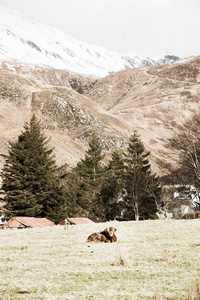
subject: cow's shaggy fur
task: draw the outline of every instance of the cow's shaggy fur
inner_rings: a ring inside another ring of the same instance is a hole
[[[117,229],[116,229],[113,227],[107,227],[109,228],[105,228],[103,231],[96,233],[94,233],[89,236],[87,240],[87,242],[103,242],[108,243],[117,242],[117,238],[115,234],[115,233]]]

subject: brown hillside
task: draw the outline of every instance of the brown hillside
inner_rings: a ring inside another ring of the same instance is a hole
[[[118,147],[124,148],[129,135],[133,133],[134,129],[138,130],[147,149],[151,151],[151,161],[155,170],[162,173],[156,159],[172,160],[172,155],[166,145],[168,138],[172,136],[176,130],[177,125],[184,123],[186,119],[191,117],[199,108],[200,76],[200,56],[184,61],[161,66],[130,69],[116,73],[99,80],[90,76],[85,76],[66,71],[49,68],[42,68],[6,62],[2,63],[0,70],[0,152],[6,154],[9,140],[15,140],[22,129],[25,121],[29,121],[33,111],[37,114],[44,126],[46,134],[51,137],[51,146],[55,146],[55,152],[58,165],[66,163],[72,166],[83,156],[88,144],[89,137],[96,129],[106,152]],[[0,169],[4,159],[0,158]]]
[[[90,136],[94,131],[98,131],[99,136],[106,152],[114,147],[123,147],[126,142],[124,124],[104,109],[101,106],[82,94],[94,84],[96,78],[84,76],[66,71],[58,70],[47,68],[35,68],[30,66],[16,64],[12,69],[7,67],[7,63],[3,63],[0,73],[0,153],[6,153],[8,148],[8,141],[15,140],[23,128],[24,123],[30,120],[32,113],[36,113],[41,120],[47,135],[51,137],[51,146],[54,147],[58,165],[67,163],[71,167],[83,156],[87,147]],[[0,168],[2,168],[4,158],[0,158]]]
[[[200,76],[200,57],[195,57],[182,62],[177,62],[162,66],[129,69],[129,70],[119,72],[106,77],[97,82],[87,95],[99,104],[105,109],[126,124],[129,130],[136,128],[139,132],[146,145],[151,151],[154,157],[154,163],[157,157],[163,156],[166,160],[166,154],[170,158],[166,145],[167,139],[173,135],[178,124],[182,124],[196,112],[199,110]]]

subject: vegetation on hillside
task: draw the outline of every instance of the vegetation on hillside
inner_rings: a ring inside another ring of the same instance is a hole
[[[6,203],[5,208],[11,216],[19,215],[23,216],[46,217],[57,223],[67,216],[77,216],[88,217],[103,221],[118,218],[125,218],[128,220],[137,220],[155,217],[157,209],[156,203],[160,201],[160,188],[158,183],[158,179],[151,171],[150,164],[148,159],[149,153],[145,152],[144,146],[139,136],[135,131],[131,137],[127,150],[122,154],[115,150],[109,163],[105,166],[104,157],[102,150],[102,146],[98,137],[95,133],[91,136],[88,149],[85,154],[85,158],[80,161],[75,168],[66,174],[62,175],[62,185],[58,175],[58,169],[54,160],[53,149],[48,148],[48,141],[42,130],[40,122],[34,114],[29,124],[25,124],[23,132],[18,136],[18,140],[9,144],[9,151],[8,155],[4,155],[5,161],[4,167],[2,173],[2,190],[5,195],[4,199]]]
[[[146,151],[143,143],[137,131],[130,137],[127,148],[122,152],[120,148],[113,151],[110,161],[106,164],[104,159],[103,146],[97,133],[92,134],[85,156],[73,169],[59,172],[55,162],[53,150],[48,147],[49,141],[44,134],[39,120],[33,115],[29,124],[25,122],[24,129],[18,137],[17,141],[9,143],[8,155],[4,155],[5,163],[2,172],[2,192],[6,204],[4,208],[9,216],[19,215],[23,216],[46,217],[57,223],[67,217],[88,217],[100,221],[119,219],[132,220],[140,220],[156,218],[157,211],[166,217],[168,213],[174,212],[178,217],[182,216],[181,207],[191,207],[195,210],[199,210],[200,176],[200,138],[198,134],[199,122],[198,115],[179,128],[176,136],[170,140],[169,148],[178,153],[176,167],[167,165],[168,170],[172,170],[169,174],[161,178],[152,172],[149,157],[150,153]],[[178,193],[179,197],[174,197],[174,192]],[[160,187],[160,182],[164,184],[164,188]]]
[[[69,196],[73,194],[74,205],[80,206],[77,210],[78,214],[87,217],[91,217],[102,221],[125,218],[128,220],[134,220],[154,218],[157,211],[157,207],[156,203],[160,203],[161,193],[161,189],[158,182],[158,177],[152,174],[148,159],[149,153],[145,152],[144,146],[138,134],[134,132],[130,139],[129,146],[125,152],[121,155],[116,149],[113,153],[109,164],[103,167],[103,162],[102,147],[96,135],[93,136],[90,142],[88,151],[86,153],[85,157],[72,172],[75,176],[68,176],[66,180],[66,192]]]
[[[18,137],[17,141],[9,143],[8,155],[4,155],[5,161],[4,167],[2,171],[2,189],[5,195],[4,200],[7,202],[5,207],[11,216],[17,216],[47,217],[53,221],[58,222],[65,216],[65,203],[64,194],[56,175],[57,167],[54,159],[53,150],[48,148],[48,140],[42,131],[40,121],[39,122],[34,114],[30,121],[30,124],[26,123],[24,129]]]

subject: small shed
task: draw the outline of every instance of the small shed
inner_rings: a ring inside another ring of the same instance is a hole
[[[54,225],[54,223],[46,218],[25,217],[24,217],[14,217],[11,219],[2,226],[2,229],[14,229],[29,228],[44,227],[48,227]]]
[[[80,217],[81,218],[67,218],[59,223],[61,224],[59,225],[73,225],[88,224],[93,224],[94,222],[88,218],[84,218]]]

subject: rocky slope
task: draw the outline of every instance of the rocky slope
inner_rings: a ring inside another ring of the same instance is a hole
[[[87,147],[89,138],[93,131],[97,131],[105,151],[109,152],[116,148],[124,148],[130,135],[137,129],[147,149],[151,151],[151,163],[157,172],[162,173],[158,160],[167,161],[172,160],[173,156],[167,147],[167,141],[175,132],[178,124],[181,124],[199,110],[200,76],[200,57],[194,57],[182,62],[177,62],[162,66],[154,66],[130,69],[118,72],[101,79],[90,76],[81,75],[67,71],[50,68],[35,67],[24,64],[16,64],[13,68],[8,61],[2,64],[0,70],[0,153],[6,153],[8,149],[8,140],[15,140],[22,129],[25,121],[29,121],[33,111],[41,119],[46,135],[51,137],[51,146],[55,148],[55,152],[58,165],[65,164],[72,166],[83,156]],[[4,159],[0,158],[0,169]]]
[[[97,130],[105,151],[108,151],[114,147],[123,147],[126,142],[124,131],[124,125],[116,118],[90,99],[82,94],[87,92],[96,83],[96,78],[85,76],[62,70],[47,68],[31,67],[24,64],[17,64],[14,68],[10,68],[9,62],[4,62],[0,69],[0,153],[6,153],[8,149],[8,140],[15,140],[23,128],[24,123],[30,120],[32,114],[36,113],[41,120],[47,136],[51,136],[51,146],[56,148],[57,165],[68,163],[71,167],[83,156],[88,144],[89,139],[92,133]],[[0,157],[0,169],[4,160]]]

